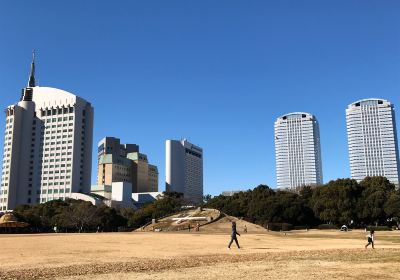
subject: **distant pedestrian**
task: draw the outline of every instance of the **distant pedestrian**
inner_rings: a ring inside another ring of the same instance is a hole
[[[200,229],[200,225],[198,222],[196,225],[196,230],[198,233]]]
[[[245,224],[244,229],[244,233],[247,233],[247,226]]]
[[[191,230],[191,224],[189,222],[188,229],[190,233]]]
[[[228,246],[228,248],[229,250],[234,240],[236,244],[238,248],[239,250],[240,248],[240,246],[237,239],[237,235],[239,235],[240,237],[240,235],[237,231],[236,226],[236,222],[234,221],[233,220],[232,225],[231,240]]]
[[[365,249],[368,249],[366,248],[370,245],[372,245],[372,249],[374,249],[374,230],[371,230],[369,234],[367,236],[368,243],[365,245]]]

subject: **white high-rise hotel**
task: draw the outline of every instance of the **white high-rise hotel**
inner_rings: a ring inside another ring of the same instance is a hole
[[[3,166],[1,179],[0,198],[0,211],[9,210],[20,204],[35,204],[56,199],[64,199],[74,192],[90,192],[93,121],[93,107],[85,100],[68,92],[54,88],[36,86],[34,73],[35,65],[33,60],[31,67],[31,73],[27,87],[22,90],[21,100],[17,104],[9,106],[5,111],[6,115],[6,124],[4,144]]]
[[[275,123],[275,150],[276,156],[277,188],[287,188],[292,189],[307,185],[319,185],[323,183],[320,143],[319,126],[317,120],[313,115],[307,113],[297,112],[284,115],[278,118]]]
[[[192,144],[185,139],[180,141],[174,140],[166,140],[166,190],[178,192],[184,194],[184,198],[195,203],[201,203],[203,196],[203,150],[199,147]]]
[[[382,99],[365,99],[350,104],[346,110],[346,116],[348,139],[349,154],[350,160],[351,178],[355,179],[359,181],[368,176],[385,176],[388,180],[397,185],[399,184],[399,159],[397,139],[394,106],[389,102]]]

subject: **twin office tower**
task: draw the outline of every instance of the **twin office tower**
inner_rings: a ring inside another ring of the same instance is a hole
[[[389,101],[381,99],[365,99],[350,104],[346,111],[346,116],[351,175],[351,179],[361,180],[368,176],[383,176],[396,185],[399,186],[399,158],[394,107]],[[306,113],[291,113],[278,118],[275,123],[275,142],[277,177],[277,187],[293,189],[307,185],[321,185],[323,182],[319,127],[317,119],[313,115]]]

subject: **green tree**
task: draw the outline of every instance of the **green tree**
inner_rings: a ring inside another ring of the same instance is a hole
[[[389,194],[389,195],[387,200],[384,205],[384,210],[388,219],[392,219],[396,224],[399,228],[400,222],[400,195],[399,191],[394,191]]]
[[[359,183],[362,188],[362,191],[357,208],[359,217],[364,223],[369,224],[375,223],[376,224],[383,224],[386,222],[387,218],[384,208],[386,201],[388,201],[390,194],[395,190],[395,186],[388,181],[385,177],[367,177]]]
[[[98,223],[97,225],[101,231],[117,231],[118,227],[122,227],[127,225],[127,220],[117,209],[113,208],[111,208],[105,205],[100,205],[102,206],[97,207],[95,215],[96,215]]]
[[[352,220],[355,221],[357,217],[356,207],[357,205],[357,198],[361,190],[356,181],[351,179],[338,179],[330,182],[324,186],[317,187],[313,190],[312,203],[313,210],[316,216],[323,221],[336,224],[349,224]]]
[[[203,196],[203,201],[205,204],[209,201],[211,200],[212,196],[209,194],[207,194]]]

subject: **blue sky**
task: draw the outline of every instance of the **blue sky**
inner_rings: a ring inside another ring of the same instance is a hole
[[[273,126],[275,119],[283,114],[295,111],[310,112],[318,118],[320,125],[324,181],[349,176],[345,110],[347,105],[356,100],[372,97],[385,98],[400,107],[400,1],[354,1],[350,0],[316,1],[181,0],[111,1],[88,0],[50,1],[16,1],[0,1],[0,108],[18,102],[21,88],[26,86],[32,49],[37,49],[37,77],[40,85],[60,88],[74,93],[90,101],[95,109],[94,152],[98,141],[105,136],[119,137],[124,142],[137,143],[153,164],[158,165],[160,173],[160,189],[164,191],[165,171],[165,140],[185,137],[204,148],[204,193],[218,194],[223,190],[252,188],[261,183],[274,187],[276,183]],[[94,154],[92,178],[95,182],[97,162]],[[4,125],[5,115],[0,113],[0,123]]]

